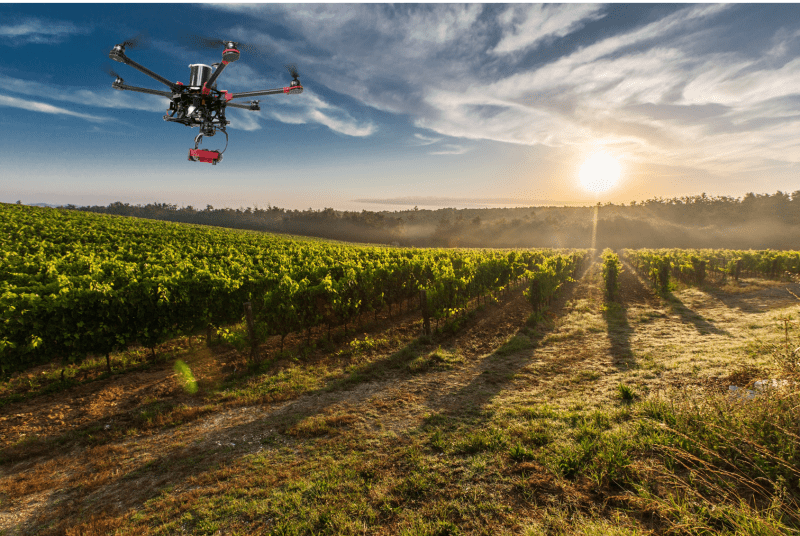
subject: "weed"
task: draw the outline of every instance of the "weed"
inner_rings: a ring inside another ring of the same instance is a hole
[[[619,383],[617,387],[617,394],[620,399],[624,402],[631,402],[638,396],[633,388],[623,383]]]
[[[531,348],[533,345],[532,341],[527,336],[518,334],[507,341],[499,348],[495,352],[496,355],[507,355]]]
[[[498,451],[506,446],[507,440],[502,431],[496,428],[492,427],[490,428],[476,431],[468,434],[454,445],[454,449],[457,454],[475,454],[487,451]]]
[[[582,370],[570,378],[570,383],[580,383],[594,381],[600,379],[601,375],[598,371],[594,370]]]
[[[551,405],[546,404],[535,406],[530,406],[518,408],[514,412],[521,417],[532,420],[535,419],[555,419],[558,417],[558,413]]]
[[[552,434],[549,428],[544,426],[536,426],[525,431],[522,437],[523,442],[526,444],[539,447],[543,446],[551,442],[553,438]]]
[[[532,451],[520,443],[516,443],[516,444],[512,446],[509,452],[511,458],[516,461],[521,461],[534,459],[535,456],[533,451]]]
[[[445,438],[441,430],[435,430],[431,436],[429,442],[432,449],[437,452],[443,452],[447,449],[448,443]]]
[[[351,341],[349,345],[351,351],[353,355],[371,355],[379,349],[389,344],[388,339],[376,339],[372,338],[367,334],[365,333],[363,338],[357,338]]]

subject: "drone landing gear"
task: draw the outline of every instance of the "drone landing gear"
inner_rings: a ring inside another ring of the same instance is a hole
[[[195,137],[195,148],[189,150],[188,161],[198,161],[204,163],[211,163],[215,165],[222,160],[222,154],[225,150],[224,148],[222,151],[198,149],[198,145],[202,142],[203,134],[201,133]],[[227,147],[228,136],[226,131],[222,131],[226,136],[226,149]]]

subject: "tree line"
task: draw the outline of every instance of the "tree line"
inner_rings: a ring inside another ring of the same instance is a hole
[[[435,210],[415,208],[401,211],[339,211],[332,208],[293,210],[278,207],[216,208],[211,205],[201,208],[164,203],[140,205],[117,202],[104,206],[65,207],[85,211],[178,222],[293,234],[356,242],[391,244],[422,247],[589,247],[595,236],[595,246],[614,248],[704,247],[789,249],[797,247],[795,238],[800,230],[800,190],[790,194],[779,191],[774,194],[749,193],[742,197],[700,195],[668,198],[657,198],[618,204],[609,203],[578,207],[528,207],[467,209],[445,208]],[[597,212],[597,228],[593,223]]]

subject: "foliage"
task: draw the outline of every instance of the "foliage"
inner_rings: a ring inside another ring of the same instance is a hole
[[[605,286],[606,295],[609,300],[615,300],[619,287],[619,276],[622,271],[620,261],[618,255],[609,249],[605,249],[602,254],[603,263],[602,268],[602,274]]]
[[[710,274],[722,281],[728,276],[737,279],[741,275],[777,278],[789,274],[800,274],[800,252],[796,251],[705,249],[641,249],[635,250],[627,249],[623,251],[627,260],[640,272],[650,278],[656,288],[663,292],[668,291],[670,277],[687,285],[703,285]]]

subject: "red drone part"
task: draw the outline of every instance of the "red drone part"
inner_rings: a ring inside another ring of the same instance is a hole
[[[222,61],[211,66],[204,64],[190,64],[190,80],[188,86],[181,82],[173,83],[129,58],[125,54],[125,46],[135,46],[136,40],[130,40],[113,47],[109,54],[111,59],[130,66],[160,82],[169,88],[170,92],[126,85],[121,77],[111,70],[108,72],[117,78],[111,86],[119,90],[126,90],[162,96],[170,99],[170,105],[163,117],[165,121],[181,123],[190,127],[198,127],[200,132],[195,139],[195,148],[189,150],[189,160],[215,164],[222,160],[222,151],[197,149],[203,136],[214,136],[218,130],[226,135],[226,148],[228,136],[225,128],[230,123],[225,116],[226,107],[232,107],[254,111],[260,110],[259,101],[254,99],[247,104],[230,102],[235,99],[278,94],[298,94],[303,92],[303,87],[299,80],[299,73],[294,65],[286,65],[293,79],[287,87],[236,93],[216,89],[216,80],[226,67],[240,58],[239,44],[233,41],[211,40],[198,38],[208,46],[223,46]]]

